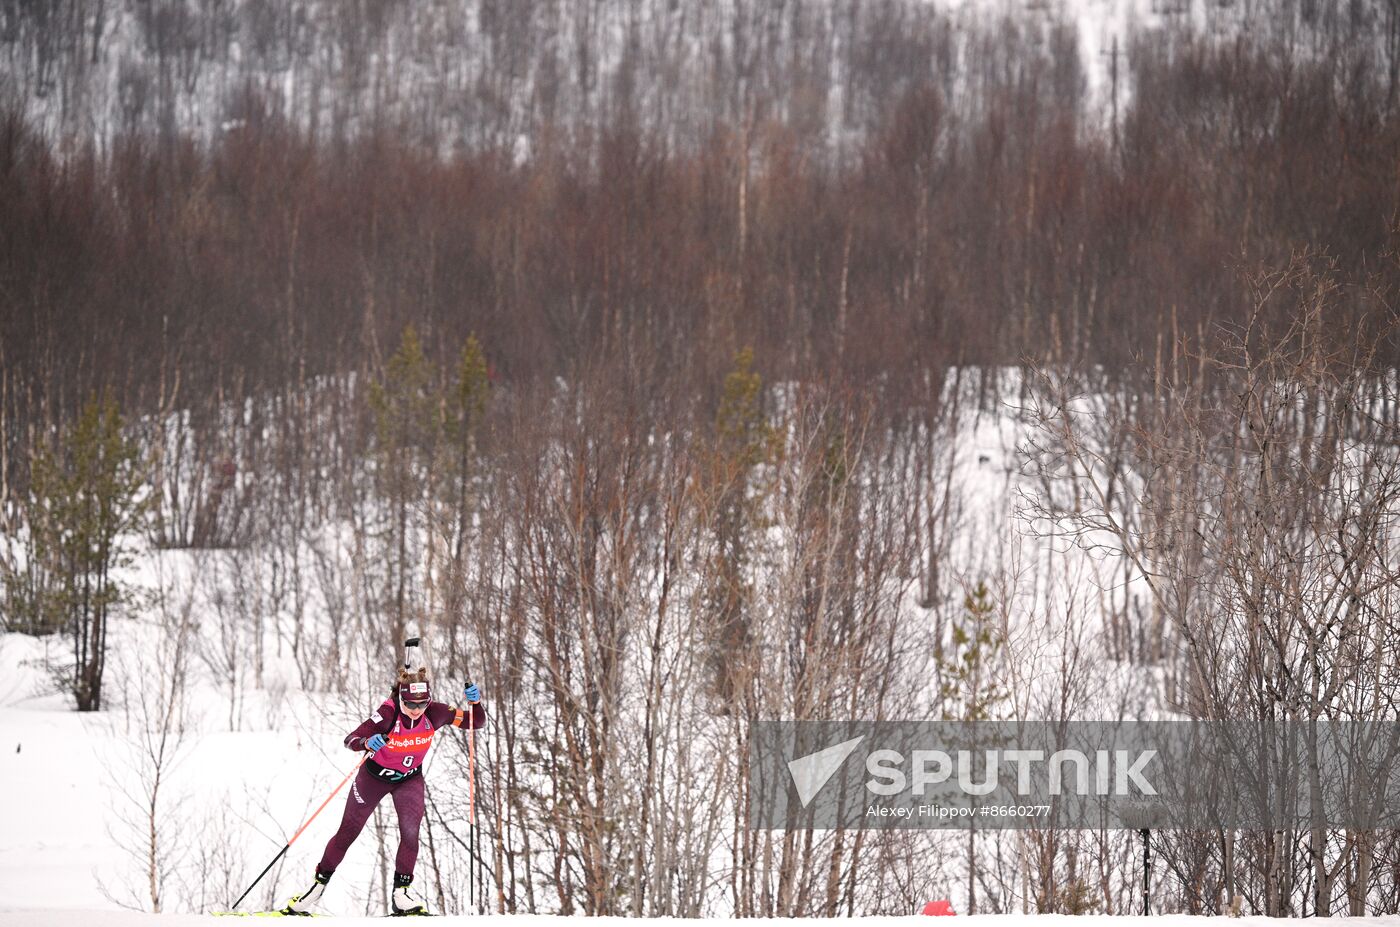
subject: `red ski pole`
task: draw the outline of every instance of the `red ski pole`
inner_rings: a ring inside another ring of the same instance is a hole
[[[474,739],[475,728],[474,723],[468,729],[469,763],[469,820],[470,850],[472,871],[469,883],[469,906],[476,906],[478,900],[476,888],[478,877],[477,856],[478,851],[474,796],[475,788],[475,762]],[[474,722],[474,706],[469,703],[468,711],[473,712],[471,716]],[[472,685],[468,679],[467,686]]]
[[[293,835],[279,852],[231,907],[230,911],[235,910],[238,906],[269,871],[287,852],[291,846],[359,769],[370,754],[365,752],[346,776],[326,798],[321,804]]]

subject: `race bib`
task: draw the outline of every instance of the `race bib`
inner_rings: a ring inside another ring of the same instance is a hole
[[[425,717],[421,728],[411,731],[403,731],[398,729],[387,735],[386,744],[375,752],[373,759],[378,764],[387,769],[392,769],[407,773],[416,769],[422,765],[432,745],[434,731],[431,724]]]

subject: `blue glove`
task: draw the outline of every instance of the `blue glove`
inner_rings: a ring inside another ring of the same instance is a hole
[[[387,741],[386,737],[381,733],[375,733],[366,740],[366,747],[371,751],[377,751],[386,745]]]
[[[480,701],[480,692],[478,686],[471,684],[466,686],[463,693],[464,698],[470,703],[474,704]]]

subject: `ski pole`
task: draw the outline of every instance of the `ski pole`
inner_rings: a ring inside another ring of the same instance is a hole
[[[359,769],[370,754],[366,752],[345,777],[295,833],[267,866],[229,909],[234,911],[261,880],[287,852],[291,846]]]
[[[476,884],[479,872],[476,862],[478,852],[474,797],[475,760],[474,747],[474,734],[475,728],[474,723],[468,729],[469,761],[469,803],[470,853],[473,861],[471,878],[469,882],[469,906],[475,906],[476,900]],[[468,709],[474,722],[474,706],[469,704]],[[467,689],[472,685],[469,678],[466,684]]]

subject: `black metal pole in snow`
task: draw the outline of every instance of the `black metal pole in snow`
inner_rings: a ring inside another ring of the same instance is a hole
[[[1150,830],[1145,828],[1140,831],[1143,841],[1143,916],[1150,916],[1149,900],[1150,888]]]

